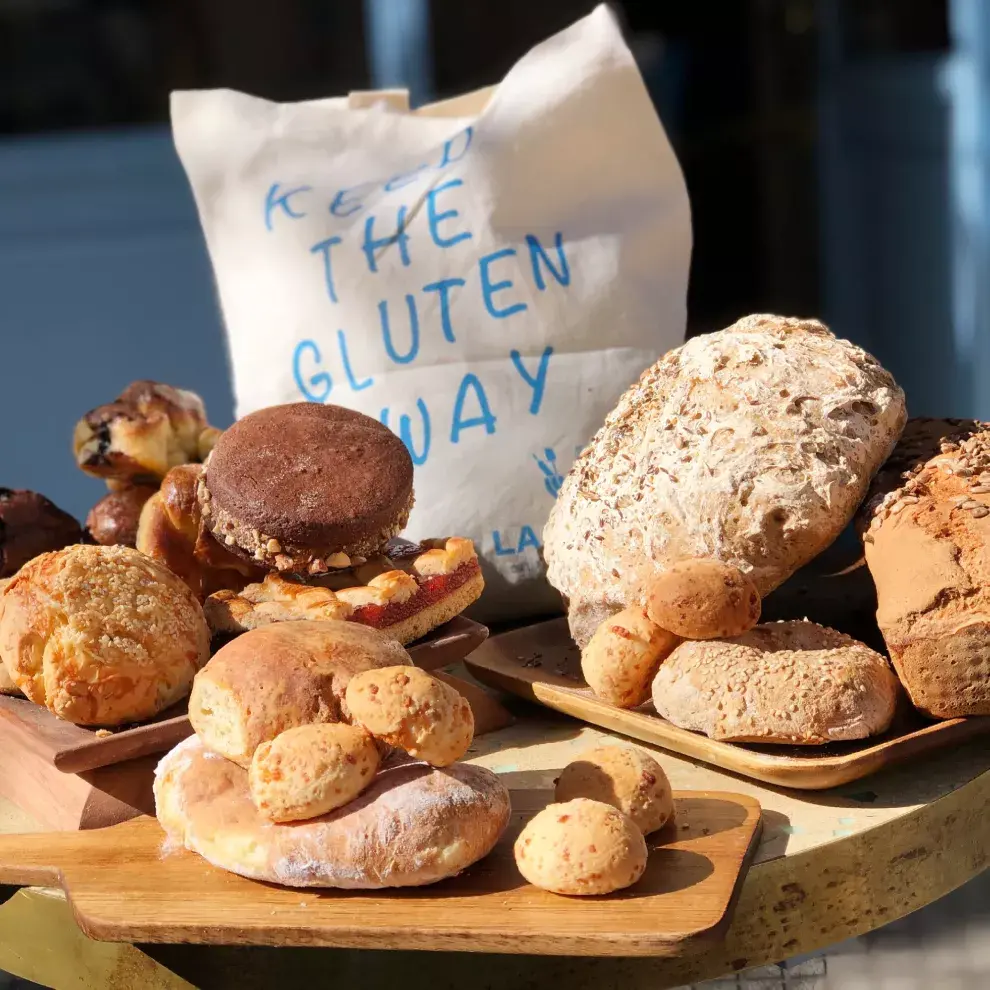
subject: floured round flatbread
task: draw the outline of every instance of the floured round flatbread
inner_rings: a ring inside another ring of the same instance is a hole
[[[246,770],[206,749],[195,735],[176,746],[158,765],[154,787],[157,816],[170,839],[195,852],[214,865],[249,878],[296,887],[328,887],[364,889],[425,885],[457,874],[491,852],[509,821],[510,804],[508,790],[490,770],[462,763],[438,770],[421,763],[392,764],[379,771],[373,784],[354,801],[322,817],[291,824],[274,824],[261,815],[251,801]]]

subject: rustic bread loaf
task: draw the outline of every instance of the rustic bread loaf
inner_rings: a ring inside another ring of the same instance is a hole
[[[149,718],[188,695],[194,676],[209,657],[209,631],[200,605],[186,585],[163,566],[131,548],[77,545],[41,555],[24,565],[3,592],[0,620],[0,654],[16,687],[35,703],[44,706],[60,718],[80,725],[113,726]]]
[[[896,670],[915,707],[936,718],[990,714],[990,430],[978,430],[979,424],[963,424],[941,443],[938,453],[916,470],[909,472],[901,487],[887,494],[874,507],[872,519],[864,538],[866,559],[877,588],[877,619]]]
[[[761,624],[740,637],[727,640],[682,642],[660,668],[653,682],[653,701],[658,714],[678,727],[698,731],[717,740],[815,745],[864,738],[887,730],[896,708],[897,682],[885,658],[845,634],[803,620]]]
[[[764,596],[833,541],[853,516],[875,471],[889,454],[905,423],[904,393],[875,359],[849,342],[837,339],[818,321],[757,315],[746,317],[724,331],[692,339],[648,369],[625,394],[565,479],[543,535],[549,580],[568,600],[572,633],[582,646],[606,614],[641,599],[651,578],[682,558],[713,558],[738,567]]]
[[[509,822],[510,794],[495,774],[484,768],[460,763],[439,771],[421,763],[390,765],[379,771],[370,787],[349,804],[317,819],[289,824],[274,824],[263,816],[251,801],[246,770],[212,753],[194,736],[184,741],[163,758],[156,771],[154,788],[157,817],[171,841],[195,852],[214,865],[249,878],[295,887],[330,887],[354,889],[376,889],[429,884],[457,874],[491,852]],[[360,906],[355,902],[355,923],[360,924]]]
[[[535,886],[560,894],[581,896],[606,894],[629,886],[639,880],[646,868],[648,851],[642,832],[628,816],[609,804],[585,798],[576,798],[564,803],[548,805],[526,824],[514,846],[516,864],[523,877]]]
[[[351,678],[360,671],[412,663],[403,647],[371,628],[350,622],[304,620],[270,625],[243,634],[219,650],[196,677],[189,700],[189,718],[193,728],[209,749],[246,768],[258,747],[294,726],[350,720],[343,695]]]

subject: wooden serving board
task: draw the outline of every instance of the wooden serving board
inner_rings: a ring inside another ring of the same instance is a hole
[[[635,886],[609,896],[564,898],[527,885],[515,867],[511,845],[525,821],[552,799],[552,790],[512,790],[513,814],[509,829],[491,855],[456,878],[425,887],[386,891],[348,891],[292,889],[245,879],[213,867],[192,852],[163,852],[164,835],[155,818],[144,817],[107,829],[86,832],[0,836],[0,884],[63,886],[83,933],[104,941],[350,947],[566,955],[670,956],[697,951],[719,939],[729,922],[741,882],[758,842],[761,808],[751,797],[720,792],[675,792],[675,821],[647,840],[652,849],[646,874]]]
[[[990,717],[961,718],[935,722],[925,719],[904,700],[889,731],[884,735],[861,741],[820,746],[802,746],[728,743],[712,740],[701,734],[676,727],[656,714],[651,703],[634,710],[624,710],[596,698],[581,678],[579,650],[569,636],[566,619],[554,619],[495,636],[464,663],[480,682],[534,701],[587,722],[766,783],[805,790],[825,790],[863,777],[887,767],[990,732]]]
[[[114,730],[108,735],[101,735],[95,729],[76,725],[57,718],[46,709],[20,698],[0,696],[0,738],[5,746],[10,738],[21,738],[32,752],[65,774],[76,774],[167,751],[192,733],[184,701],[146,723]],[[488,635],[487,627],[459,615],[407,649],[416,665],[428,670],[435,670],[460,661],[484,642]]]

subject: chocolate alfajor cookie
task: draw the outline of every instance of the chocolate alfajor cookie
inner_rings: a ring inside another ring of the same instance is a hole
[[[377,421],[358,412],[331,405],[300,403],[265,408],[242,418],[219,438],[199,483],[198,496],[206,524],[217,539],[234,553],[286,573],[316,574],[351,565],[352,559],[374,555],[405,526],[413,503],[413,464],[402,441]]]

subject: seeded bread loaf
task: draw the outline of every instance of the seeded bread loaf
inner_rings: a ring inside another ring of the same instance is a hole
[[[904,393],[874,358],[847,341],[839,340],[820,322],[758,315],[744,318],[726,330],[695,338],[667,354],[628,390],[567,476],[543,534],[549,581],[567,598],[572,632],[582,647],[605,616],[641,599],[652,578],[683,558],[711,558],[732,564],[749,577],[762,597],[832,542],[851,519],[875,472],[891,451],[905,424]]]
[[[861,537],[869,527],[877,510],[885,497],[902,486],[910,474],[918,471],[929,460],[940,453],[941,444],[948,442],[958,442],[984,429],[990,428],[990,424],[970,419],[911,417],[907,422],[901,436],[890,455],[877,473],[856,516],[856,528]]]
[[[936,718],[990,714],[990,431],[985,424],[953,422],[934,456],[907,473],[900,487],[886,494],[873,505],[870,524],[864,535],[865,555],[877,589],[877,620],[898,674],[916,708]]]
[[[896,710],[897,681],[885,658],[843,633],[803,620],[761,624],[739,637],[724,640],[683,642],[660,667],[653,682],[653,703],[659,715],[678,727],[701,732],[715,740],[812,745],[860,739],[886,731]]]

